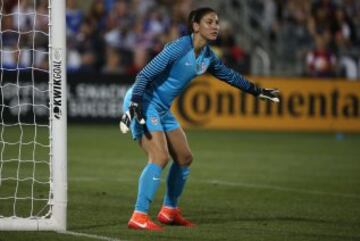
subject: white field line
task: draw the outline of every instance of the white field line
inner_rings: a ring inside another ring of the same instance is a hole
[[[267,185],[255,184],[236,182],[231,182],[216,180],[212,180],[210,181],[204,181],[204,183],[208,183],[221,185],[228,186],[235,186],[247,188],[262,189],[275,190],[277,191],[292,192],[309,194],[322,195],[326,195],[340,197],[351,198],[360,199],[360,195],[352,194],[341,193],[331,192],[327,192],[315,190],[302,189],[294,188],[280,187],[282,186]]]
[[[124,241],[126,240],[122,240],[109,237],[103,236],[92,234],[83,233],[71,231],[59,231],[56,233],[63,234],[73,236],[80,237],[84,237],[92,239],[100,240],[111,241]]]
[[[263,189],[280,191],[285,192],[290,192],[306,194],[333,196],[347,198],[360,199],[360,195],[355,194],[351,194],[332,192],[328,192],[316,190],[301,189],[295,188],[290,188],[272,185],[253,184],[249,183],[237,182],[232,182],[217,180],[190,180],[193,182],[198,183],[211,184],[215,184],[225,186],[239,187],[255,189]],[[115,179],[91,177],[74,177],[69,179],[69,181],[81,182],[104,181],[127,182],[133,182],[138,180],[136,179],[127,179],[115,178]]]

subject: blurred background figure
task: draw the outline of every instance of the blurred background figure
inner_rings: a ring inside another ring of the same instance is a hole
[[[308,76],[313,77],[334,77],[335,75],[336,61],[335,54],[327,47],[328,45],[326,38],[322,35],[316,35],[315,38],[315,45],[313,49],[308,52],[306,61],[307,65],[307,70]]]
[[[106,58],[104,67],[102,68],[102,72],[108,74],[123,74],[125,73],[124,69],[120,68],[122,67],[121,62],[121,56],[118,52],[118,50],[110,47],[109,46],[106,50]]]

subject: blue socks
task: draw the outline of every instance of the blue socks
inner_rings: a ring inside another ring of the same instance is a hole
[[[170,168],[167,180],[167,189],[164,200],[164,206],[175,208],[177,207],[178,198],[179,198],[182,192],[186,182],[188,176],[190,171],[188,166],[180,167],[177,163],[173,162]]]
[[[135,206],[135,211],[141,212],[144,213],[148,213],[150,203],[152,202],[160,183],[160,178],[162,169],[159,165],[152,163],[150,163],[146,165],[146,166],[143,170],[141,175],[139,179],[138,194]]]
[[[160,184],[160,178],[162,170],[161,166],[154,163],[148,163],[143,170],[139,179],[137,200],[135,206],[135,211],[144,213],[148,213],[149,208],[150,204],[153,200],[156,192]],[[182,167],[177,164],[173,162],[170,168],[169,173],[167,179],[167,189],[164,200],[164,206],[176,208],[178,200],[182,192],[189,174],[189,167]]]

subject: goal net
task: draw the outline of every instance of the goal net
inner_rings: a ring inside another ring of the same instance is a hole
[[[66,131],[66,79],[65,58],[66,54],[65,37],[65,0],[0,0],[0,101],[0,121],[1,125],[0,138],[0,230],[66,230],[66,225],[67,184]]]

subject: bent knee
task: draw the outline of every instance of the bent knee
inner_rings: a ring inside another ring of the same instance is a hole
[[[189,166],[191,165],[193,161],[193,157],[192,153],[189,152],[189,153],[184,154],[180,159],[179,157],[178,163],[179,165],[184,166]]]
[[[155,163],[162,167],[163,169],[166,166],[170,159],[170,155],[167,153],[161,153],[156,155],[155,155],[149,159],[149,162]]]

